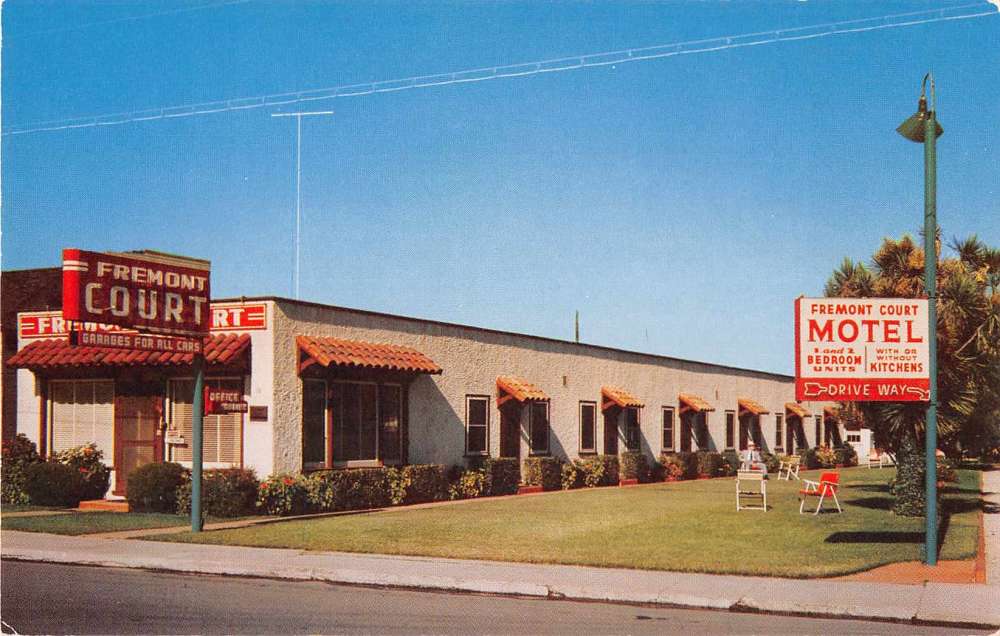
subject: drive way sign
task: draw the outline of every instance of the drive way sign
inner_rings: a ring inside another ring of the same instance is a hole
[[[868,401],[929,401],[929,386],[928,299],[876,298],[851,299],[837,298],[800,298],[795,301],[796,395],[797,400]]]

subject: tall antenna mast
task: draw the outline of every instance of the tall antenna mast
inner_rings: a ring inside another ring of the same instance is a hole
[[[301,225],[301,124],[303,116],[322,116],[333,115],[335,111],[313,111],[304,112],[272,113],[271,117],[296,117],[296,212],[295,235],[295,257],[294,280],[294,296],[296,300],[300,299],[300,259]]]

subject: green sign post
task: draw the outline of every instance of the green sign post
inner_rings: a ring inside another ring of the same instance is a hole
[[[925,272],[925,287],[928,298],[930,395],[926,418],[925,463],[926,516],[925,531],[925,564],[932,566],[937,565],[937,467],[936,460],[937,438],[937,392],[936,263],[937,255],[936,246],[937,234],[936,211],[936,138],[943,134],[943,130],[936,120],[936,102],[933,76],[929,73],[924,77],[917,112],[898,127],[897,131],[908,140],[924,144],[925,174],[924,236]],[[931,110],[927,109],[926,86],[929,78],[931,87]]]

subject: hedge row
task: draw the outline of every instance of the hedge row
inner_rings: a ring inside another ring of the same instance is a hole
[[[44,506],[76,507],[82,499],[102,499],[108,488],[111,470],[103,463],[103,455],[94,443],[66,450],[55,454],[45,462],[39,457],[34,443],[23,434],[18,434],[13,438],[3,443],[0,465],[0,502],[9,505],[21,505],[32,504]]]

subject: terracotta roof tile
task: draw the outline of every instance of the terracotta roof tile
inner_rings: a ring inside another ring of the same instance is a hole
[[[348,340],[329,337],[315,337],[299,335],[295,338],[299,349],[325,367],[345,367],[418,373],[440,374],[442,370],[437,364],[417,350],[404,346]]]
[[[8,362],[9,366],[33,369],[41,369],[92,366],[186,366],[193,363],[194,353],[172,353],[105,347],[83,346],[73,346],[65,339],[47,339],[32,342],[16,353]],[[227,365],[238,361],[249,349],[251,337],[247,334],[214,334],[203,338],[205,359],[211,364]]]
[[[699,396],[692,394],[687,394],[681,393],[678,397],[682,406],[695,412],[708,412],[716,410],[708,402]]]
[[[790,402],[785,404],[785,409],[790,413],[801,418],[805,418],[810,416],[812,414],[802,405],[794,402]]]
[[[754,415],[762,415],[770,413],[764,406],[748,398],[738,398],[738,405],[740,410],[748,412]]]
[[[637,407],[641,408],[645,406],[639,399],[621,387],[611,386],[602,386],[601,390],[602,396],[605,401],[603,406],[606,408],[613,405],[623,408]]]
[[[516,400],[521,402],[528,401],[546,401],[550,399],[541,389],[529,382],[521,378],[513,376],[499,376],[496,381],[498,394],[498,402],[502,401],[505,394]]]

